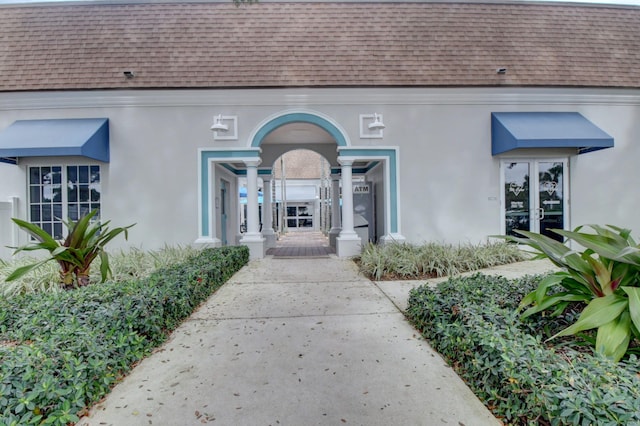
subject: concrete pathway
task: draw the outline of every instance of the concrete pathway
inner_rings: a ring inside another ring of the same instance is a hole
[[[456,425],[479,426],[500,424],[458,377],[406,321],[402,313],[377,285],[359,275],[353,262],[331,258],[285,259],[270,257],[252,262],[241,270],[172,335],[171,339],[153,355],[143,361],[79,424],[128,426],[143,425],[405,425]]]

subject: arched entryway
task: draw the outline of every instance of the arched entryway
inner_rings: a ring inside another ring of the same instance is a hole
[[[377,198],[375,209],[378,213],[374,226],[381,242],[387,239],[404,240],[399,231],[398,210],[397,148],[377,148],[352,146],[347,132],[333,119],[317,112],[303,111],[286,111],[268,118],[257,126],[248,139],[248,147],[244,149],[230,148],[200,149],[199,218],[200,237],[197,242],[221,244],[216,232],[220,229],[214,187],[219,183],[216,174],[234,174],[246,179],[247,198],[246,215],[246,230],[236,241],[250,248],[252,258],[261,258],[275,239],[271,202],[271,197],[265,197],[261,209],[258,200],[260,177],[263,185],[272,182],[272,166],[275,160],[285,152],[300,148],[312,150],[322,155],[330,164],[332,185],[335,194],[340,194],[340,199],[333,202],[331,214],[335,219],[340,218],[339,227],[332,226],[330,235],[338,256],[349,257],[359,254],[363,242],[354,229],[354,176],[362,175],[372,177],[371,187],[375,187]]]

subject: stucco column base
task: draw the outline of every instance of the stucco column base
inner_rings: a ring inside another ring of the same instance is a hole
[[[271,248],[276,247],[277,237],[277,236],[273,229],[266,229],[268,230],[263,230],[262,234],[265,239],[265,242],[266,248]]]
[[[197,248],[201,249],[209,247],[221,247],[222,243],[220,239],[216,238],[208,237],[200,237],[194,242],[194,246]]]
[[[260,233],[257,234],[247,233],[240,239],[240,244],[244,245],[248,247],[250,251],[250,260],[261,259],[265,257],[265,253],[266,249],[265,244],[265,240]]]
[[[345,258],[356,256],[360,254],[362,249],[362,241],[356,233],[344,235],[341,235],[336,238],[336,253],[338,257]]]
[[[381,244],[402,243],[406,242],[406,238],[402,235],[397,233],[392,233],[394,234],[388,234],[384,236],[383,235],[380,239]]]
[[[330,247],[336,248],[336,240],[342,230],[339,228],[332,228],[329,232],[328,237],[329,235],[329,241]]]

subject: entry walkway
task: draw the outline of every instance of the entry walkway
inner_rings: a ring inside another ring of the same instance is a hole
[[[177,330],[163,347],[141,362],[79,425],[199,425],[208,423],[223,425],[496,425],[500,424],[458,377],[409,324],[396,306],[377,285],[360,275],[352,262],[331,256],[317,259],[282,259],[271,257],[253,261],[242,269]]]
[[[293,231],[285,234],[280,237],[275,248],[268,249],[266,254],[278,257],[327,257],[331,254],[336,250],[329,246],[329,241],[320,231]]]

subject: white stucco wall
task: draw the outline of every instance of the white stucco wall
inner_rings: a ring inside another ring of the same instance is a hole
[[[316,111],[334,120],[345,132],[352,147],[399,147],[400,231],[409,241],[479,242],[501,231],[500,198],[500,159],[491,155],[490,113],[501,111],[578,111],[615,138],[615,148],[570,157],[571,227],[583,223],[611,223],[627,226],[640,233],[640,198],[633,195],[634,184],[638,177],[637,160],[640,156],[640,91],[623,90],[550,89],[319,89],[208,91],[134,91],[47,93],[0,93],[0,131],[17,119],[109,117],[111,162],[102,166],[102,195],[103,217],[116,226],[138,223],[130,232],[129,244],[118,240],[113,246],[133,245],[149,249],[169,244],[192,244],[198,237],[198,148],[249,147],[251,135],[272,115],[291,110]],[[26,215],[25,166],[34,163],[49,163],[49,159],[23,159],[18,167],[0,163],[0,200],[16,195],[20,197],[20,213]],[[219,114],[238,116],[238,139],[234,141],[214,141],[210,128],[213,116]],[[361,139],[359,133],[359,114],[383,113],[386,126],[383,139]],[[373,178],[381,179],[382,171]]]

